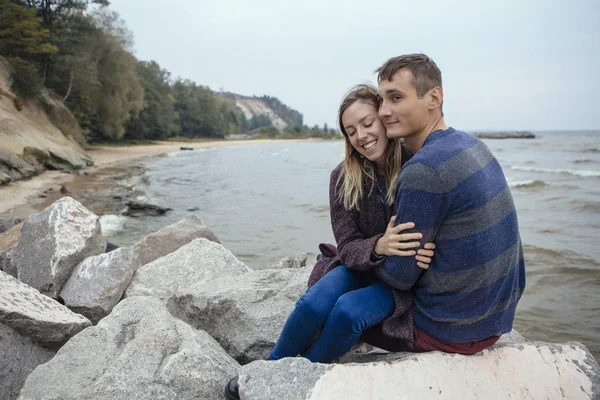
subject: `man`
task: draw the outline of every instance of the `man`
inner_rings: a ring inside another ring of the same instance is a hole
[[[433,60],[422,54],[409,54],[390,59],[378,69],[378,92],[381,99],[379,114],[390,138],[404,138],[407,145],[415,154],[401,170],[396,201],[397,212],[396,223],[414,222],[416,231],[424,234],[421,243],[436,242],[436,254],[427,272],[418,267],[414,257],[389,257],[375,272],[380,279],[397,289],[414,291],[414,301],[411,311],[414,322],[414,341],[416,351],[437,350],[469,354],[485,349],[497,341],[500,335],[511,330],[517,303],[525,287],[525,270],[514,202],[500,165],[485,144],[473,136],[446,126],[442,110],[443,96],[441,72]]]

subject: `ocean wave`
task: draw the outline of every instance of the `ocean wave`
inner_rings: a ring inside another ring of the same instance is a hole
[[[544,182],[540,180],[522,180],[514,181],[508,180],[507,182],[509,186],[509,187],[514,188],[520,187],[521,188],[538,188],[543,187],[548,185]]]
[[[573,161],[573,163],[578,164],[588,164],[595,163],[595,160],[591,159],[580,159],[582,160],[577,160]]]
[[[330,209],[330,205],[323,205],[303,204],[299,204],[298,207],[312,213],[324,213],[329,214]]]
[[[600,202],[579,202],[572,208],[576,211],[583,212],[600,213]]]
[[[100,217],[101,228],[103,233],[104,234],[117,232],[123,229],[124,226],[128,219],[124,216],[115,215],[107,214],[109,215],[104,215]]]
[[[528,244],[524,244],[523,247],[526,264],[531,266],[527,274],[535,275],[548,274],[552,272],[586,273],[592,270],[594,274],[598,274],[598,267],[600,267],[598,261],[585,255],[569,250],[554,250],[535,246]]]
[[[557,168],[558,169],[548,168],[543,168],[523,166],[517,166],[519,165],[510,167],[514,170],[521,171],[537,172],[548,173],[563,173],[577,176],[586,177],[600,177],[600,171],[588,170],[563,169]]]
[[[600,148],[588,148],[581,151],[584,153],[600,153]]]

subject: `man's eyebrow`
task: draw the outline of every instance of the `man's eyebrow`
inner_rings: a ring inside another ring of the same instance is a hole
[[[403,94],[403,92],[397,89],[389,89],[385,91],[385,94],[389,94],[396,93]]]

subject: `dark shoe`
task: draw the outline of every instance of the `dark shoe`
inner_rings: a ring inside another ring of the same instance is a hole
[[[229,381],[225,387],[224,393],[225,399],[230,400],[240,400],[238,388],[238,376],[236,376]]]

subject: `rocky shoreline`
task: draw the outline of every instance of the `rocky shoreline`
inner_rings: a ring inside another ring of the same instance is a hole
[[[533,139],[537,137],[530,131],[508,131],[506,132],[478,132],[470,133],[474,136],[481,139]]]
[[[73,199],[67,196],[0,235],[0,377],[0,398],[15,399],[106,399],[150,398],[155,399],[221,399],[224,385],[232,377],[239,374],[241,399],[353,399],[378,398],[598,398],[600,394],[600,366],[587,349],[579,343],[552,344],[528,341],[513,331],[491,348],[471,357],[437,352],[420,354],[390,353],[368,348],[357,349],[333,364],[313,364],[302,358],[289,358],[274,362],[263,361],[274,344],[291,309],[305,290],[311,266],[306,266],[306,255],[295,255],[265,269],[251,270],[220,244],[219,238],[195,216],[190,216],[145,237],[133,245],[107,252],[98,216]]]

